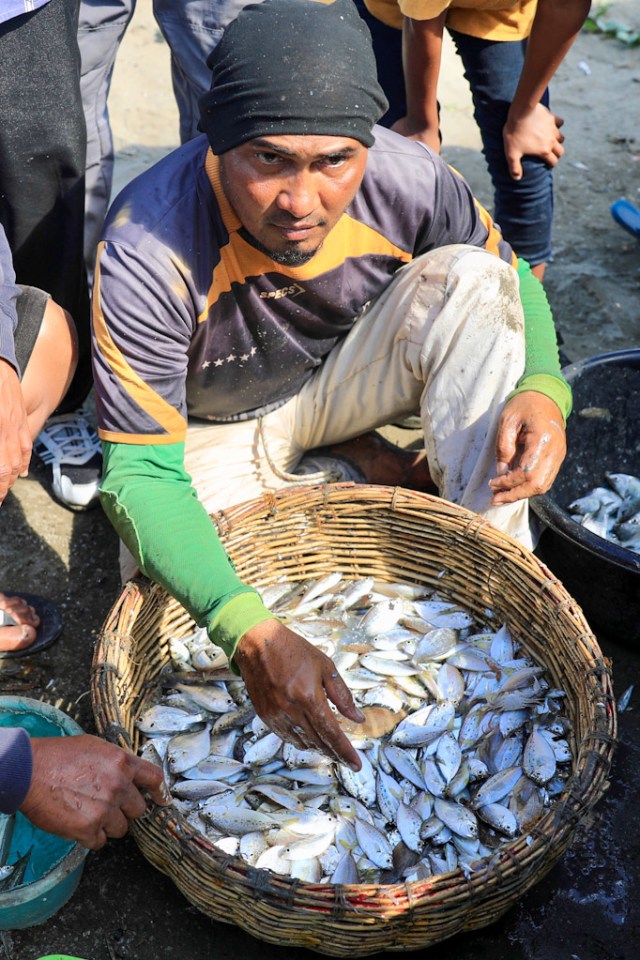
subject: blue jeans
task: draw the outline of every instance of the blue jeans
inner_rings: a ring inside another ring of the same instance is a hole
[[[387,98],[389,105],[388,109],[379,122],[389,128],[399,119],[406,115],[406,101],[402,57],[402,31],[387,25],[369,12],[363,0],[355,0],[355,4],[361,17],[369,28],[376,64],[379,82]]]
[[[551,229],[553,213],[553,193],[552,170],[541,158],[525,157],[522,162],[523,176],[520,181],[513,180],[509,173],[504,152],[502,131],[522,71],[525,49],[525,41],[490,41],[449,30],[464,67],[466,78],[470,85],[474,107],[474,116],[480,130],[484,153],[494,188],[494,217],[502,232],[517,254],[534,266],[548,262],[551,257]],[[549,99],[547,90],[541,102],[548,106]]]

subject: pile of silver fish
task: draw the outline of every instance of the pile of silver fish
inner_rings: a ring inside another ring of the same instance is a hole
[[[229,670],[226,658],[202,630],[170,642],[172,662],[163,672],[160,700],[143,711],[136,724],[143,735],[140,755],[162,766],[176,806],[191,826],[227,855],[240,857],[253,866],[311,883],[357,884],[414,881],[460,868],[468,875],[508,840],[525,835],[563,790],[571,768],[570,725],[564,709],[564,691],[553,688],[543,668],[524,655],[504,625],[489,630],[454,602],[414,584],[345,579],[338,573],[317,580],[274,584],[261,591],[266,605],[291,628],[332,657],[366,718],[364,725],[340,720],[363,762],[359,773],[315,751],[298,749],[272,733],[255,713],[243,682]]]
[[[617,544],[635,553],[640,554],[640,478],[630,474],[614,473],[605,473],[607,487],[601,486],[595,487],[585,495],[573,501],[568,508],[573,520],[598,536]]]

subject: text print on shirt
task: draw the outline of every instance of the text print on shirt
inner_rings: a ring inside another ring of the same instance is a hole
[[[303,287],[297,283],[272,291],[262,291],[259,298],[280,299],[287,296],[296,296],[306,291]]]

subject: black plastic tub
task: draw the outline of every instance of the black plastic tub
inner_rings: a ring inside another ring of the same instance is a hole
[[[572,520],[567,508],[571,502],[597,486],[607,486],[605,472],[640,475],[640,347],[592,357],[565,367],[563,373],[572,386],[574,395],[574,409],[567,426],[568,454],[550,493],[532,499],[531,507],[546,527],[536,552],[581,606],[593,630],[617,642],[630,645],[640,644],[640,555],[598,536]]]

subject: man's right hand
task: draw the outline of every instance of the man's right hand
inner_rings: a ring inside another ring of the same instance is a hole
[[[0,505],[18,476],[26,476],[30,460],[32,444],[22,390],[18,376],[13,366],[0,358]]]
[[[361,767],[360,758],[341,728],[329,705],[329,699],[346,718],[361,723],[364,717],[354,703],[350,692],[331,659],[300,636],[274,619],[262,622],[248,631],[241,639],[234,656],[256,711],[269,728],[282,739],[302,749],[314,749],[357,770]]]
[[[20,811],[36,826],[45,831],[79,843],[91,849],[98,849],[111,837],[123,837],[127,832],[130,820],[140,817],[145,811],[147,802],[141,791],[147,792],[155,803],[166,806],[171,799],[160,768],[100,738],[86,734],[66,737],[32,738],[32,774],[31,785]]]

